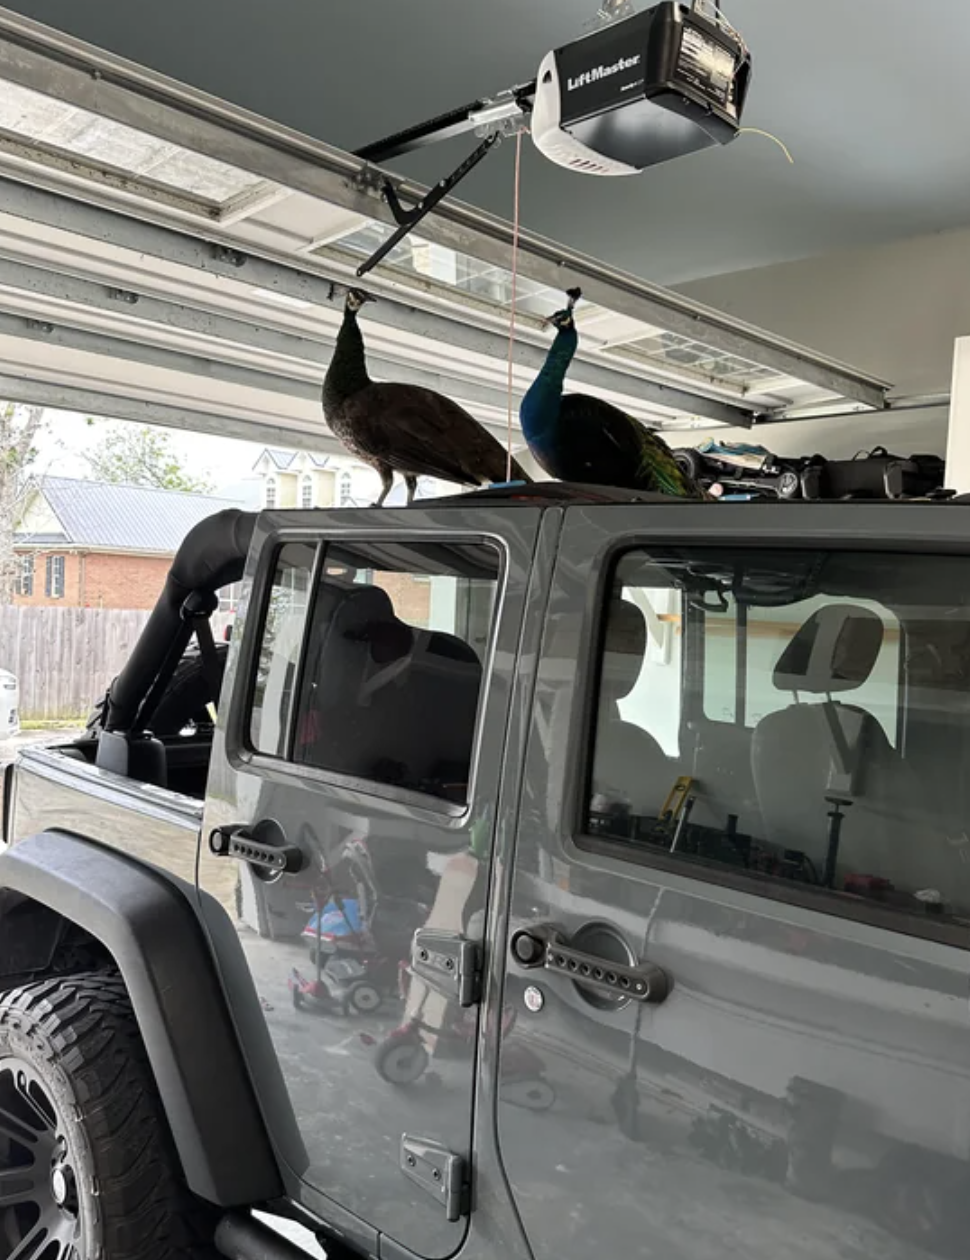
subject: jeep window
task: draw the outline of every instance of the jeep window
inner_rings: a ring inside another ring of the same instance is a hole
[[[256,751],[350,778],[463,803],[467,801],[477,717],[499,581],[500,556],[492,546],[468,542],[345,542],[327,545],[312,596],[314,560],[305,547],[298,579],[291,570],[292,547],[282,549],[269,599],[264,636],[257,668],[251,738]]]
[[[681,592],[673,587],[630,587],[623,591],[622,597],[633,604],[643,615],[646,632],[646,643],[638,673],[627,693],[617,697],[619,715],[626,722],[649,733],[669,756],[677,755],[680,746],[682,633],[683,613]]]
[[[960,557],[812,551],[665,550],[628,552],[614,569],[597,660],[598,686],[584,831],[644,860],[690,865],[701,877],[755,879],[768,891],[835,894],[847,914],[867,903],[937,922],[970,917],[970,836],[965,822],[970,794],[963,769],[970,745],[970,562]],[[676,628],[674,649],[658,652],[652,617],[660,607]],[[664,715],[680,709],[679,739],[672,743]]]
[[[729,590],[723,595],[723,605],[706,609],[703,680],[703,713],[708,719],[754,728],[766,715],[786,706],[789,698],[772,685],[772,665],[799,626],[817,609],[840,602],[858,604],[881,618],[885,631],[878,658],[867,681],[853,692],[852,703],[872,714],[881,724],[888,739],[895,744],[897,736],[901,628],[898,619],[884,606],[872,600],[817,596],[780,608],[739,605]]]
[[[271,590],[264,614],[263,629],[254,682],[250,722],[250,738],[254,749],[275,756],[283,756],[291,723],[296,674],[309,604],[309,595],[316,549],[311,545],[295,543],[282,547],[277,556]]]

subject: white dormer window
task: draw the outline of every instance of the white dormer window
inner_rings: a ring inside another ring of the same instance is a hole
[[[271,477],[266,480],[265,491],[265,507],[268,509],[274,509],[277,505],[277,482],[275,477]]]
[[[353,482],[352,475],[348,470],[340,474],[339,483],[339,494],[338,505],[342,507],[353,505]]]
[[[300,506],[304,509],[311,509],[314,505],[313,480],[310,475],[304,475],[301,484],[301,493]]]

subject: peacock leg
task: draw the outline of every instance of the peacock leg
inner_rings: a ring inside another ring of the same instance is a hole
[[[417,486],[417,477],[412,474],[404,477],[407,488],[407,505],[410,506],[413,502]]]
[[[391,469],[385,465],[380,465],[376,467],[381,479],[382,487],[381,493],[372,506],[375,507],[381,507],[393,486],[393,474]]]

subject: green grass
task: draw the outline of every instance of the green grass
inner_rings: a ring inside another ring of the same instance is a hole
[[[69,730],[84,726],[86,718],[80,715],[74,718],[68,717],[53,719],[38,720],[30,719],[22,719],[21,726],[22,731]]]

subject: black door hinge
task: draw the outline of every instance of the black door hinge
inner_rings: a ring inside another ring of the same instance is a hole
[[[433,1195],[444,1206],[446,1221],[453,1222],[468,1214],[470,1209],[470,1185],[467,1160],[434,1142],[404,1134],[401,1139],[401,1168],[407,1177]]]
[[[456,998],[460,1007],[469,1007],[479,1004],[482,994],[482,956],[480,946],[456,933],[432,929],[420,929],[414,933],[411,955],[411,968],[414,974],[429,982],[436,990]]]

